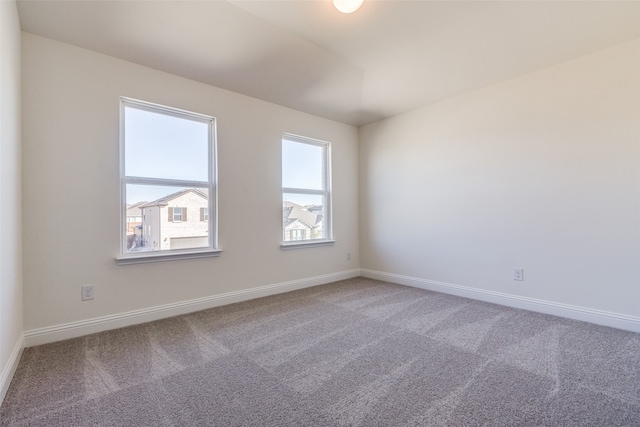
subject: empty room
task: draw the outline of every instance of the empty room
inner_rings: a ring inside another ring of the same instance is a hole
[[[640,426],[640,1],[157,0],[0,0],[0,426]]]

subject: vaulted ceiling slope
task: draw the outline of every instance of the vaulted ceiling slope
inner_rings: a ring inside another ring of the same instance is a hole
[[[323,117],[354,125],[361,125],[401,113],[633,39],[640,37],[640,1],[427,1],[367,0],[358,12],[346,15],[334,10],[331,0],[251,1],[96,1],[18,0],[18,8],[22,29],[26,31]]]

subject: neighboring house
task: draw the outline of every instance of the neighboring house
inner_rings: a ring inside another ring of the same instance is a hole
[[[142,240],[136,250],[142,251],[165,250],[204,247],[208,246],[208,231],[209,227],[208,206],[208,198],[205,193],[196,189],[186,189],[151,202],[145,203],[139,206],[142,212],[142,222],[141,226]]]
[[[302,206],[286,200],[283,204],[283,240],[286,241],[316,239],[323,237],[323,218],[321,206]]]
[[[142,224],[142,214],[140,206],[147,203],[146,201],[142,201],[134,204],[127,204],[126,217],[126,233],[128,236],[134,234],[139,226]]]

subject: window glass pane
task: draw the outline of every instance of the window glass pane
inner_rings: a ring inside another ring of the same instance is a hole
[[[177,222],[182,221],[182,208],[175,208],[174,206],[173,211],[173,222]]]
[[[209,247],[209,223],[207,217],[204,221],[200,221],[200,208],[208,209],[208,190],[204,188],[190,188],[182,187],[127,184],[126,189],[127,198],[126,217],[140,217],[141,221],[131,222],[127,221],[125,228],[126,232],[126,251],[129,253]]]
[[[319,190],[324,190],[324,171],[325,147],[292,141],[283,139],[282,148],[282,187]]]
[[[129,106],[125,106],[125,175],[129,176],[200,181],[208,181],[208,149],[209,127],[207,123],[139,109]]]
[[[326,204],[323,196],[319,195],[306,195],[290,193],[283,193],[283,241],[321,239],[326,237],[325,232],[325,208]]]

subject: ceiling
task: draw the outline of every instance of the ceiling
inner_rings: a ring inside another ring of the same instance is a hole
[[[23,30],[302,111],[353,125],[360,125],[395,115],[633,39],[640,37],[640,1],[518,1],[428,1],[366,0],[360,10],[351,14],[342,14],[333,8],[331,0],[230,0],[170,1],[18,0],[18,10]]]

